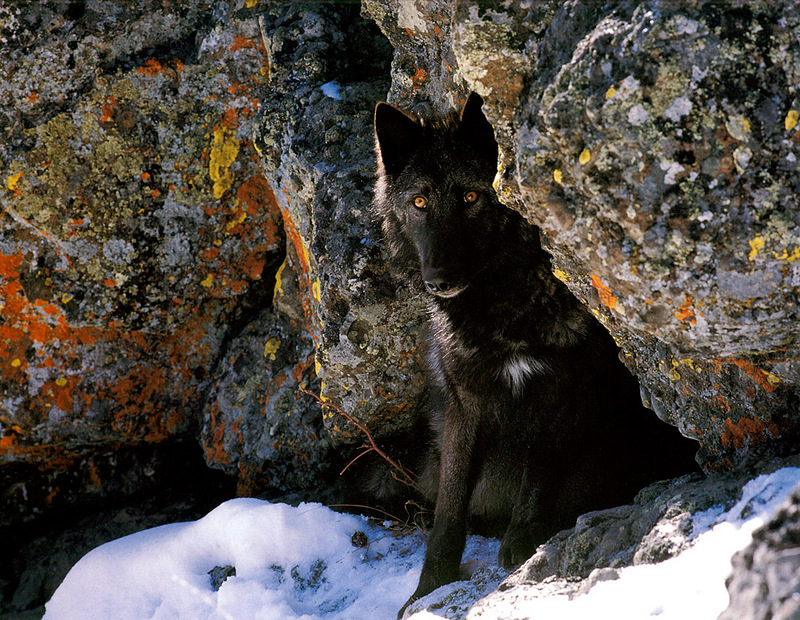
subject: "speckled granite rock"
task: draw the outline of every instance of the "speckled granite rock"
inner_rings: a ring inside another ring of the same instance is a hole
[[[389,434],[410,425],[413,409],[423,385],[419,346],[424,312],[419,299],[391,279],[381,257],[377,227],[369,214],[373,180],[372,115],[375,102],[384,98],[389,85],[387,70],[392,51],[373,23],[360,17],[357,5],[326,6],[320,3],[300,4],[268,10],[262,17],[262,33],[272,61],[269,88],[262,103],[255,135],[267,176],[281,206],[289,245],[295,248],[297,260],[288,266],[296,273],[302,296],[304,330],[313,344],[323,395],[366,424],[378,434]],[[335,442],[360,440],[361,433],[339,416],[326,411],[324,424]]]
[[[391,102],[450,108],[470,89],[482,94],[502,148],[498,189],[503,200],[543,229],[555,272],[593,311],[620,343],[626,363],[639,376],[645,400],[661,417],[701,443],[700,460],[708,470],[728,469],[767,454],[793,449],[800,433],[800,386],[798,305],[800,242],[799,204],[800,110],[800,11],[794,2],[610,2],[579,1],[528,3],[364,0],[365,9],[395,45]]]
[[[733,557],[733,573],[727,582],[730,599],[730,605],[718,620],[760,620],[764,619],[785,620],[800,617],[800,490],[798,488],[771,521],[753,533],[753,543]]]
[[[309,480],[326,464],[331,444],[356,440],[354,428],[298,393],[301,386],[317,390],[383,435],[409,426],[422,386],[420,339],[424,317],[419,298],[390,279],[381,259],[378,232],[369,215],[373,169],[371,114],[375,100],[452,109],[473,89],[483,95],[501,147],[500,196],[544,230],[555,271],[613,333],[657,414],[701,443],[701,459],[708,470],[726,469],[794,445],[800,432],[797,300],[800,238],[798,215],[800,16],[792,2],[594,2],[574,0],[528,3],[364,0],[359,17],[357,4],[268,4],[250,0],[125,4],[101,1],[91,3],[1,3],[0,166],[0,465],[39,471],[36,500],[8,519],[23,519],[58,505],[62,489],[53,477],[66,468],[89,472],[76,488],[113,488],[89,464],[92,452],[198,432],[209,463],[239,476],[241,493]]]
[[[103,1],[91,3],[3,3],[0,7],[3,82],[0,86],[0,309],[0,467],[33,474],[0,491],[13,504],[18,483],[37,491],[2,515],[3,522],[27,519],[80,498],[81,489],[58,482],[67,469],[88,470],[81,492],[93,493],[117,487],[104,475],[117,469],[91,466],[93,455],[141,443],[157,444],[169,438],[194,432],[220,356],[229,341],[272,300],[275,274],[286,252],[281,212],[261,169],[250,135],[260,92],[268,74],[268,56],[261,42],[256,12],[242,3],[188,2],[125,4]],[[209,460],[229,458],[221,447]]]

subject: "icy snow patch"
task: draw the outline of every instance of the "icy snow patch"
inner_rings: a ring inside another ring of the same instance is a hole
[[[336,81],[332,81],[324,84],[320,87],[324,95],[332,99],[337,100],[342,100],[341,91],[341,87]]]
[[[229,500],[198,521],[161,526],[107,543],[86,554],[72,569],[46,606],[45,620],[142,619],[266,619],[297,620],[393,618],[416,587],[424,555],[424,537],[418,532],[400,536],[361,517],[337,513],[317,503],[294,507],[251,499]],[[482,566],[471,580],[448,585],[425,597],[427,609],[412,616],[417,620],[446,617],[475,619],[532,618],[571,620],[590,618],[641,619],[657,614],[659,620],[714,619],[729,603],[724,581],[731,570],[731,556],[750,542],[752,532],[769,519],[800,482],[800,468],[786,468],[750,481],[743,488],[741,499],[730,508],[719,506],[693,516],[694,544],[679,556],[655,565],[638,565],[617,570],[616,579],[598,582],[587,588],[555,578],[494,593],[482,599],[503,575],[494,568],[499,542],[470,537],[464,560]],[[229,565],[237,570],[215,591],[208,571]]]
[[[661,620],[713,620],[727,607],[729,599],[725,581],[732,569],[731,556],[751,542],[753,531],[769,520],[800,482],[800,468],[785,468],[770,474],[757,477],[743,487],[741,499],[730,509],[718,506],[693,516],[694,544],[680,555],[660,563],[635,566],[619,569],[617,579],[598,582],[584,595],[575,595],[574,591],[562,592],[570,585],[560,580],[531,587],[518,586],[478,602],[467,615],[467,619],[496,620],[508,618],[534,618],[568,620],[583,620],[587,618],[613,618],[617,620],[637,620],[656,616]]]

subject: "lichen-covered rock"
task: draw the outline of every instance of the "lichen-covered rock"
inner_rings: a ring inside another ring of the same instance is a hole
[[[303,330],[312,343],[325,397],[382,435],[409,426],[414,404],[422,389],[419,343],[423,317],[419,299],[391,280],[381,257],[377,228],[370,215],[371,188],[373,183],[372,113],[375,102],[384,98],[389,85],[388,71],[391,49],[372,22],[361,18],[355,5],[297,4],[268,9],[262,16],[262,34],[271,59],[269,87],[261,104],[256,139],[268,178],[283,212],[288,244],[296,250],[291,265],[302,296]],[[326,411],[325,426],[335,441],[347,443],[361,434],[342,417]]]
[[[771,521],[753,533],[753,541],[747,548],[737,553],[732,559],[733,573],[727,582],[731,603],[718,620],[760,620],[768,618],[784,620],[800,617],[800,488],[789,499]]]
[[[394,44],[392,101],[410,105],[424,102],[445,110],[470,89],[481,94],[500,143],[501,169],[497,179],[500,198],[542,228],[555,272],[592,310],[619,341],[626,362],[643,384],[643,397],[658,415],[701,443],[700,459],[707,469],[723,469],[794,447],[800,432],[800,389],[798,295],[800,288],[800,227],[798,197],[800,142],[800,11],[794,2],[615,2],[603,4],[578,0],[536,3],[433,2],[365,0],[364,7]]]
[[[38,491],[2,517],[11,522],[58,505],[65,486],[56,483],[62,469],[91,462],[91,453],[146,442],[151,444],[193,431],[211,381],[211,373],[226,342],[272,299],[275,272],[285,253],[280,210],[261,170],[251,137],[259,90],[268,75],[268,56],[261,43],[255,10],[216,2],[175,2],[157,6],[100,2],[90,3],[5,3],[0,11],[3,82],[0,86],[0,369],[0,467],[29,464],[41,479],[26,482]],[[97,471],[85,479],[86,489],[114,485]]]
[[[800,130],[796,121],[800,83],[800,13],[795,3],[746,2],[727,5],[698,2],[663,8],[660,3],[620,3],[608,13],[575,3],[574,11],[596,15],[590,30],[580,37],[568,62],[559,65],[554,54],[543,47],[536,79],[525,94],[517,119],[517,183],[526,213],[547,233],[555,268],[575,293],[584,298],[615,335],[648,393],[653,408],[703,444],[701,458],[708,468],[726,467],[776,447],[776,439],[791,445],[800,428],[797,354],[800,335],[797,308],[800,238],[799,178]],[[552,26],[549,48],[573,44]]]
[[[557,594],[576,598],[589,592],[599,583],[624,578],[624,568],[658,563],[681,555],[712,529],[720,516],[728,522],[745,521],[764,513],[765,505],[775,498],[776,489],[757,481],[752,474],[740,472],[701,479],[694,475],[658,483],[642,490],[632,505],[590,513],[579,518],[574,528],[561,532],[539,548],[534,556],[503,581],[495,592],[475,603],[470,609],[469,618],[491,618],[506,617],[503,612],[516,603]],[[739,567],[729,586],[733,605],[720,618],[796,618],[797,574],[796,570],[797,524],[795,503],[780,509],[771,523],[756,532],[752,546],[734,556],[734,564]],[[759,470],[766,473],[783,469],[787,480],[796,480],[796,467],[799,460],[796,456],[759,464]],[[773,589],[768,593],[762,588],[767,580]],[[735,597],[736,592],[743,594],[739,601]],[[763,613],[771,610],[775,616]]]

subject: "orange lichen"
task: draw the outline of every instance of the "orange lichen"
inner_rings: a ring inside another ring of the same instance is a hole
[[[50,377],[30,395],[27,407],[30,413],[43,417],[54,407],[70,414],[96,400],[106,401],[114,412],[111,428],[121,442],[162,441],[186,426],[186,409],[180,410],[168,402],[176,400],[190,409],[197,396],[190,383],[192,370],[207,363],[212,354],[207,345],[198,343],[204,336],[208,319],[187,322],[191,329],[176,330],[175,334],[168,337],[136,331],[124,332],[111,320],[103,327],[71,325],[59,305],[40,299],[28,300],[20,284],[21,255],[0,255],[0,298],[3,304],[3,321],[0,325],[0,359],[20,360],[16,367],[0,365],[0,379],[17,383],[26,383],[28,373],[45,371]],[[75,358],[83,354],[81,348],[99,341],[110,344],[120,357],[130,361],[130,369],[117,380],[70,374],[68,370]],[[41,455],[29,446],[21,445],[14,434],[5,434],[0,446],[3,451],[38,459]],[[171,364],[163,360],[164,352],[171,356]]]
[[[780,382],[776,376],[769,372],[758,367],[752,363],[743,360],[735,359],[729,359],[722,362],[735,365],[747,374],[751,378],[752,378],[759,387],[768,393],[775,391]]]
[[[774,423],[765,423],[764,421],[754,418],[742,418],[736,424],[729,417],[723,421],[725,428],[721,436],[721,442],[724,447],[744,448],[748,444],[766,441],[778,437],[780,432],[778,426]]]
[[[693,325],[697,323],[695,312],[693,306],[693,298],[685,294],[685,301],[674,314],[679,321]]]
[[[416,90],[422,87],[428,76],[424,70],[417,68],[416,73],[411,77],[412,85],[413,83],[412,89]]]
[[[731,407],[727,399],[722,396],[718,394],[711,399],[711,402],[719,408],[723,409],[727,412],[731,412]]]
[[[617,299],[613,294],[610,288],[603,284],[601,280],[592,274],[591,279],[592,285],[598,293],[600,301],[602,304],[612,310],[616,310],[617,306]]]
[[[164,68],[162,64],[155,58],[152,58],[147,60],[143,66],[137,69],[137,74],[144,75],[152,77],[162,72]]]
[[[118,102],[118,98],[112,95],[107,98],[101,109],[101,113],[100,122],[107,122],[111,120]]]
[[[229,53],[234,53],[240,50],[245,49],[253,49],[259,47],[254,40],[240,36],[234,36],[234,42],[229,49]]]

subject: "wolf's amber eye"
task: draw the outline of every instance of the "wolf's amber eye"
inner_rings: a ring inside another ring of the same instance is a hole
[[[464,201],[468,203],[473,203],[477,200],[478,196],[477,192],[473,191],[467,191],[464,195]]]
[[[414,206],[418,209],[425,209],[427,204],[427,202],[425,198],[421,196],[416,196],[414,199]]]

